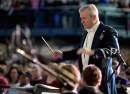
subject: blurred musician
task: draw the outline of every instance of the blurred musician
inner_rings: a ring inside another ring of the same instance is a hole
[[[20,48],[21,49],[22,49],[26,52],[30,54],[31,53],[32,45],[30,38],[30,35],[27,35],[26,34],[25,32],[27,31],[27,34],[29,33],[28,32],[31,32],[28,30],[26,29],[28,28],[23,25],[19,24],[17,24],[15,28],[15,30],[16,31],[12,32],[11,41],[9,45],[8,52],[9,50],[9,58],[11,58],[10,61],[12,64],[12,61],[17,61],[18,60],[22,61],[27,62],[27,60],[22,58],[21,56],[16,53],[16,49]],[[22,67],[23,66],[28,64],[22,63]]]
[[[112,66],[113,70],[115,71],[116,79],[115,78],[116,82],[116,86],[118,94],[129,94],[126,92],[127,88],[126,90],[126,85],[128,85],[128,80],[120,75],[121,67],[122,66],[118,66],[119,64],[119,62],[114,58],[113,57]]]
[[[55,94],[78,94],[78,89],[77,91],[79,84],[80,80],[81,76],[80,78],[80,73],[78,69],[75,65],[71,64],[67,64],[61,63],[61,65],[57,66],[57,68],[59,67],[62,69],[58,71],[60,72],[57,71],[57,74],[61,76],[57,77],[55,77],[57,78],[52,81],[55,82],[59,82],[59,90],[57,89],[51,89],[50,86],[51,85],[52,87],[56,88],[58,87],[54,87],[54,83],[53,86],[52,86],[52,82],[48,87],[47,89],[47,86],[46,88],[44,84],[39,86],[37,83],[36,87],[37,85],[35,92],[38,92],[35,94],[41,94],[43,92],[47,92],[45,93],[50,92],[56,93],[55,92],[57,93]],[[73,86],[69,84],[74,81],[75,81],[74,85]],[[73,75],[73,77],[75,77],[71,80],[67,80],[70,79],[71,79]],[[67,70],[68,74],[65,73]],[[69,75],[69,73],[72,74],[72,75]],[[61,77],[62,75],[62,79]]]
[[[74,86],[73,88],[72,86],[67,83],[69,82],[63,83],[62,82],[63,86],[61,89],[61,94],[78,94],[77,89],[78,88],[81,77],[80,73],[78,69],[75,65],[71,64],[62,64],[60,65],[62,69],[64,70],[64,69],[68,71],[68,72],[73,74],[75,79],[72,79],[77,81]],[[67,73],[66,75],[68,75]],[[63,72],[64,72],[65,71],[63,71]]]
[[[91,64],[89,65],[84,69],[83,73],[82,77],[83,75],[82,80],[83,78],[83,87],[80,87],[79,94],[105,94],[101,92],[99,88],[99,87],[101,83],[102,77],[101,70],[97,67],[94,65]]]
[[[0,94],[6,94],[7,91],[6,91],[5,87],[8,86],[9,82],[8,84],[8,81],[4,76],[0,75]]]

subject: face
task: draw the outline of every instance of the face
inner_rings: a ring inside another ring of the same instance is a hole
[[[82,11],[81,10],[80,15],[81,23],[83,24],[84,28],[90,29],[91,27],[92,29],[93,24],[93,20],[91,15],[90,17],[89,11],[87,9]]]
[[[17,79],[18,77],[18,73],[17,68],[16,70],[15,68],[11,70],[11,74],[10,74],[12,79]]]
[[[23,75],[21,75],[19,79],[20,81],[20,83],[25,84],[27,84],[29,80],[28,77],[27,77]]]
[[[36,68],[32,69],[32,73],[31,71],[32,75],[32,79],[36,79],[40,77],[41,75],[41,73],[39,69]]]

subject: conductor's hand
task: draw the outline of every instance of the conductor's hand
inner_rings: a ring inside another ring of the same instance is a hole
[[[94,55],[94,51],[90,49],[86,48],[79,48],[77,52],[78,55],[82,54],[91,55],[89,56]]]
[[[62,59],[63,53],[63,52],[59,50],[56,50],[52,51],[51,55],[53,59]]]

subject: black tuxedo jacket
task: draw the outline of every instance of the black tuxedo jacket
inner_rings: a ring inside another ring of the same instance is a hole
[[[115,90],[116,88],[114,84],[115,84],[115,82],[113,78],[114,74],[108,82],[108,80],[113,71],[112,68],[112,62],[113,48],[117,49],[118,51],[119,49],[118,38],[118,34],[116,30],[113,28],[109,26],[105,25],[102,23],[101,22],[96,32],[95,33],[94,38],[93,40],[91,50],[92,48],[95,52],[95,54],[94,55],[89,57],[89,61],[88,64],[94,64],[101,69],[103,77],[101,86],[101,90],[106,94],[116,94],[115,91],[117,90]],[[76,54],[78,49],[77,47],[76,49],[69,51],[67,51],[63,52],[63,60],[68,60],[79,59],[79,65],[81,72],[82,70],[82,65],[81,56],[80,56]],[[85,40],[87,34],[84,34],[83,39],[81,45],[82,48],[83,46],[83,44]]]

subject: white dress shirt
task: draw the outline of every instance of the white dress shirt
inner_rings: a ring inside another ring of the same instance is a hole
[[[91,29],[86,29],[87,33],[88,32],[83,45],[83,48],[86,48],[91,49],[92,44],[95,33],[100,23],[101,22],[97,22]],[[83,54],[81,56],[82,58],[83,70],[87,67],[89,59],[89,55]]]

